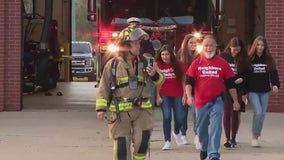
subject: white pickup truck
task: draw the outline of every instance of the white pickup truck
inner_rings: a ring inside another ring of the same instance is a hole
[[[72,41],[72,49],[71,47],[72,55],[72,77],[82,78],[87,77],[88,79],[88,81],[94,81],[95,79],[95,69],[94,65],[95,61],[95,52],[92,47],[91,43],[86,41]]]

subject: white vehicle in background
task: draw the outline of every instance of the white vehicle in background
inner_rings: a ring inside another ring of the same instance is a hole
[[[95,67],[95,52],[92,47],[91,43],[86,41],[72,41],[72,49],[71,47],[72,55],[72,65],[71,63],[72,71],[72,77],[82,78],[87,77],[88,79],[88,81],[94,81],[96,77]]]

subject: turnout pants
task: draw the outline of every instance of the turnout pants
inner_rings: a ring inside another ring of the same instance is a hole
[[[133,160],[145,160],[146,158],[147,152],[149,148],[150,138],[153,126],[152,114],[153,110],[151,109],[144,109],[136,108],[130,111],[120,112],[119,117],[117,113],[112,113],[110,118],[109,131],[110,136],[114,141],[113,160]],[[131,144],[133,144],[133,153],[131,153]]]

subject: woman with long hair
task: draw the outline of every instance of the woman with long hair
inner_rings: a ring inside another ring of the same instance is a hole
[[[245,112],[245,102],[244,102],[246,98],[245,93],[246,95],[246,90],[245,85],[247,77],[250,71],[250,64],[248,56],[247,51],[242,40],[241,40],[237,37],[233,37],[229,42],[226,47],[224,51],[220,56],[224,58],[230,65],[235,74],[236,78],[235,79],[235,83],[237,87],[238,99],[242,107],[241,111]],[[227,148],[235,147],[237,144],[236,139],[236,135],[238,131],[240,122],[240,112],[238,111],[233,110],[233,101],[228,91],[225,94],[224,108],[224,112],[223,123],[226,139],[224,146]]]
[[[182,145],[181,135],[180,128],[181,130],[183,106],[182,102],[184,94],[184,81],[186,69],[185,65],[180,61],[176,58],[172,47],[168,45],[164,45],[160,50],[157,55],[156,59],[156,63],[158,67],[163,74],[165,79],[164,83],[157,88],[157,105],[161,105],[163,116],[163,127],[165,143],[163,150],[167,150],[171,148],[171,126],[172,112],[174,117],[174,127],[173,136],[175,137],[177,145]]]
[[[177,56],[186,66],[188,69],[191,64],[199,55],[197,51],[197,39],[191,34],[187,34],[184,38],[182,42],[180,50],[178,52]],[[183,122],[181,127],[182,137],[183,144],[188,144],[188,141],[186,137],[186,132],[188,128],[187,126],[189,125],[187,123],[188,119],[188,108],[191,107],[192,111],[193,127],[194,135],[195,133],[194,143],[196,147],[196,149],[200,149],[200,145],[196,130],[196,110],[194,106],[188,106],[185,102],[183,109],[184,109],[183,114]]]
[[[260,147],[258,139],[261,134],[263,127],[263,125],[268,104],[270,95],[270,91],[277,93],[280,86],[279,78],[278,73],[274,59],[271,54],[269,50],[268,44],[266,40],[263,36],[259,36],[255,38],[255,39],[248,53],[250,61],[252,65],[253,71],[250,75],[248,81],[248,96],[249,100],[252,105],[254,112],[252,124],[252,136],[251,147]]]

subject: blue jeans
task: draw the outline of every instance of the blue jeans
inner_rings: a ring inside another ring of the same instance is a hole
[[[261,93],[249,92],[248,95],[249,100],[252,105],[254,112],[252,126],[252,133],[258,135],[256,136],[260,136],[262,130],[265,117],[265,115],[267,108],[270,94],[269,92]]]
[[[181,113],[182,117],[182,119],[181,130],[180,128],[182,135],[184,135],[185,137],[188,127],[188,122],[187,124],[188,120],[188,110],[189,106],[188,105],[184,105],[183,107],[182,105],[182,115]]]
[[[201,146],[201,151],[206,152],[207,152],[209,159],[211,159],[214,157],[220,158],[220,154],[219,151],[221,138],[222,130],[222,121],[224,109],[224,103],[220,95],[216,99],[199,108],[196,109],[197,121],[197,131],[199,138]]]
[[[192,111],[193,128],[194,134],[197,135],[196,126],[196,109],[194,105],[192,106],[190,106],[186,105],[185,107],[184,105],[183,111],[183,115],[182,113],[183,119],[183,121],[181,127],[181,131],[182,135],[186,135],[186,134],[188,127],[188,107],[189,109],[189,106]]]
[[[196,122],[196,109],[194,105],[192,107],[191,105],[192,113],[193,127],[194,134],[197,135],[197,131]],[[194,103],[194,98],[193,101]]]
[[[193,122],[193,130],[195,135],[197,135],[197,131],[196,122],[196,112],[197,108],[196,110],[195,106],[193,106],[191,107],[192,111],[192,114],[193,118],[192,116]]]
[[[178,134],[181,128],[182,120],[182,114],[183,108],[182,101],[182,97],[175,97],[161,96],[161,97],[163,100],[161,107],[163,115],[163,125],[164,137],[165,141],[171,141],[171,125],[172,115],[172,111],[173,109],[174,123],[174,130],[175,134]]]

